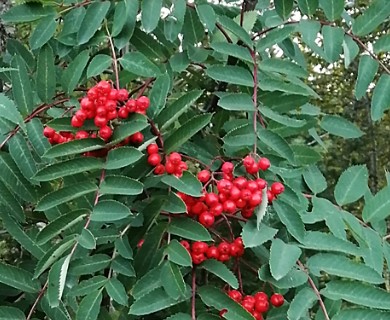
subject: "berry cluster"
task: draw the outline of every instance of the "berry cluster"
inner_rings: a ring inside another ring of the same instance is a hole
[[[239,291],[235,290],[230,290],[228,293],[229,297],[235,301],[241,304],[243,308],[253,315],[254,319],[259,320],[263,320],[263,314],[269,310],[270,304],[276,307],[281,307],[284,303],[284,297],[280,294],[275,293],[271,296],[269,300],[267,294],[263,292],[258,292],[254,295],[247,295],[243,297]],[[223,317],[227,310],[225,309],[220,311],[220,316]]]
[[[87,120],[92,120],[97,129],[88,131],[80,130],[75,134],[68,132],[57,132],[53,129],[49,127],[45,127],[44,132],[44,136],[48,138],[51,144],[58,144],[70,141],[75,139],[94,138],[99,137],[105,141],[109,141],[113,133],[113,121],[117,119],[127,119],[130,113],[136,113],[145,114],[150,102],[146,96],[142,96],[137,99],[129,99],[129,92],[125,89],[116,89],[107,81],[101,81],[96,85],[87,91],[87,95],[80,100],[80,109],[76,111],[71,120],[71,125],[75,128],[81,128]],[[142,143],[144,138],[140,131],[125,139],[123,143],[126,144],[130,143],[137,144]]]
[[[217,246],[213,245],[208,245],[207,243],[199,241],[193,242],[191,245],[188,241],[184,240],[180,242],[189,252],[191,256],[193,264],[197,265],[203,262],[208,259],[215,259],[219,261],[224,262],[228,261],[232,257],[238,257],[242,256],[244,252],[244,248],[243,243],[240,237],[231,242],[231,243],[224,241],[220,243]]]
[[[223,179],[219,180],[215,180],[212,176],[211,172],[207,170],[200,171],[197,176],[198,180],[204,184],[204,193],[202,197],[196,198],[179,192],[178,195],[185,203],[187,207],[187,214],[192,217],[196,217],[200,223],[206,227],[210,227],[214,224],[215,218],[223,213],[234,214],[240,212],[244,218],[250,218],[253,214],[256,207],[262,203],[262,193],[263,189],[267,188],[267,182],[261,178],[248,178],[241,176],[235,178],[233,174],[234,166],[232,162],[225,162],[221,167]],[[269,166],[269,160],[266,158],[261,158],[257,163],[250,155],[244,158],[243,163],[246,168],[254,171],[254,165],[259,170],[266,170]],[[275,181],[267,192],[268,202],[272,202],[277,195],[281,194],[284,190],[283,184]],[[206,189],[208,185],[214,186],[214,191],[208,192]]]
[[[182,157],[178,152],[173,152],[166,157],[165,161],[165,165],[161,162],[163,161],[162,156],[158,153],[159,149],[156,143],[148,145],[147,149],[148,157],[147,161],[151,166],[155,167],[154,172],[155,174],[160,175],[165,173],[174,175],[178,177],[181,177],[184,171],[188,169],[186,162],[182,161]]]

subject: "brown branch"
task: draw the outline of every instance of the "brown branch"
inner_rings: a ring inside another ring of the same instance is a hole
[[[48,280],[47,280],[42,288],[39,293],[30,310],[26,319],[26,320],[30,320],[33,315],[34,312],[36,308],[38,303],[44,294],[47,288],[48,284]]]

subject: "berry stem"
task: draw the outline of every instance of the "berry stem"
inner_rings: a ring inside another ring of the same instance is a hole
[[[116,81],[116,89],[118,89],[120,88],[119,77],[119,72],[118,68],[117,59],[114,46],[111,35],[108,29],[107,24],[105,24],[105,26],[109,42],[111,50],[112,57],[113,63],[113,67],[115,75]]]
[[[144,93],[146,89],[155,79],[156,78],[149,78],[149,79],[145,81],[143,85],[141,86],[137,95],[137,98],[141,97]]]
[[[321,297],[321,295],[319,291],[314,282],[310,276],[307,270],[301,261],[298,260],[297,263],[300,269],[305,272],[308,276],[308,282],[311,287],[316,295],[321,309],[323,312],[324,316],[326,320],[330,320],[330,318],[326,309],[326,307]]]
[[[196,320],[196,269],[195,266],[192,270],[192,305],[191,310],[192,320]]]
[[[42,297],[46,290],[48,285],[48,280],[47,280],[42,288],[39,293],[30,310],[26,319],[26,320],[30,320],[35,310],[38,303]]]
[[[244,293],[243,290],[243,286],[241,270],[240,263],[240,259],[238,256],[236,259],[237,273],[239,285],[239,289],[242,295]]]

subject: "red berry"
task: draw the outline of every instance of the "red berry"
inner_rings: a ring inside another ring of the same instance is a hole
[[[88,100],[92,100],[92,101],[96,99],[98,97],[98,93],[96,87],[92,87],[94,88],[89,89],[87,93],[87,96]],[[84,97],[81,101],[81,107],[83,107],[83,99],[87,99],[85,98]]]
[[[115,110],[111,110],[113,111],[109,111],[107,114],[107,119],[109,120],[113,120],[117,118],[118,116],[118,112]]]
[[[195,203],[191,208],[191,213],[197,215],[199,215],[207,210],[207,208],[204,203],[203,203],[199,201],[200,202]]]
[[[247,155],[249,156],[246,156],[243,160],[243,164],[245,167],[249,167],[253,166],[254,162],[255,164],[255,159],[251,156]]]
[[[224,241],[225,242],[221,242],[218,246],[218,250],[221,255],[225,254],[226,255],[230,255],[230,247],[229,243],[228,243]]]
[[[83,125],[83,121],[78,118],[79,117],[73,116],[71,120],[71,125],[74,127],[81,127]]]
[[[224,162],[221,168],[221,169],[223,173],[228,174],[232,173],[234,169],[234,167],[233,163],[229,162]]]
[[[243,241],[241,237],[239,237],[235,239],[234,242],[235,243],[239,245],[239,246],[243,246]]]
[[[266,300],[258,300],[257,302],[256,300],[255,307],[256,311],[261,312],[259,313],[264,313],[268,311],[269,309],[269,302]]]
[[[256,182],[257,181],[250,180],[252,181],[248,181],[246,188],[250,190],[251,192],[255,192],[258,191],[259,188]]]
[[[118,111],[118,117],[123,119],[127,119],[129,114],[129,112],[127,108],[125,107],[121,107]]]
[[[273,194],[271,190],[267,190],[267,194],[268,202],[270,203],[275,199],[275,195]]]
[[[215,217],[210,212],[206,211],[199,215],[199,223],[200,223],[207,228],[212,226],[213,225],[215,221]]]
[[[279,307],[283,305],[284,303],[284,297],[280,294],[275,293],[275,294],[272,295],[270,299],[271,304],[275,307]]]
[[[231,257],[227,254],[220,254],[219,259],[218,257],[218,261],[223,262],[225,262],[229,260],[230,258]]]
[[[199,181],[203,183],[204,183],[208,182],[211,177],[211,175],[210,171],[206,170],[201,170],[203,171],[200,171],[197,175]]]
[[[236,210],[237,208],[235,202],[231,200],[228,200],[223,203],[223,210],[228,213],[233,214]]]
[[[99,91],[105,94],[109,94],[111,90],[111,84],[107,81],[102,80],[102,81],[99,82],[96,86],[98,90]]]
[[[241,196],[241,192],[239,188],[237,186],[233,186],[230,191],[229,198],[229,199],[234,201],[238,200]]]
[[[89,136],[88,132],[84,131],[78,131],[75,136],[75,139],[84,139],[89,137]]]
[[[85,110],[81,109],[77,111],[76,111],[75,115],[79,120],[83,122],[87,119],[88,115],[88,114]]]
[[[141,248],[145,240],[144,239],[140,239],[138,243],[137,244],[137,248]]]
[[[96,110],[95,115],[96,113],[96,116],[102,117],[106,117],[107,115],[107,109],[105,107],[101,106],[99,106]]]
[[[262,199],[262,197],[260,193],[255,193],[251,195],[253,196],[249,199],[249,204],[251,207],[255,207],[259,205],[261,203]]]
[[[172,163],[172,162],[168,160],[165,165],[165,169],[168,174],[173,174],[175,172],[176,168]]]
[[[284,188],[285,189],[283,184],[279,182],[274,182],[271,186],[271,192],[275,195],[282,194],[280,193],[284,192]]]
[[[259,189],[263,189],[267,186],[267,182],[263,179],[259,178],[255,180],[256,184],[257,184]]]
[[[264,320],[264,319],[261,313],[255,310],[252,312],[252,316],[256,319],[254,320]]]
[[[155,168],[153,172],[157,175],[161,175],[165,173],[165,166],[162,164],[158,164]]]
[[[108,99],[113,100],[117,100],[118,98],[117,99],[118,90],[114,89],[111,89],[110,93],[108,95]]]
[[[254,174],[258,173],[259,169],[259,167],[257,163],[254,163],[252,166],[248,167],[246,167],[246,169],[247,173],[252,174]]]
[[[239,177],[235,179],[234,178],[233,184],[239,188],[240,189],[242,189],[246,187],[247,183],[247,179],[244,177]]]
[[[152,166],[156,166],[161,163],[161,158],[160,154],[157,153],[153,154],[149,155],[149,156],[147,160],[148,163]]]
[[[158,153],[158,149],[159,149],[157,144],[155,143],[153,143],[147,146],[147,152],[150,156],[152,154]]]
[[[246,301],[250,302],[253,306],[255,305],[256,301],[254,297],[250,295],[245,295],[247,296],[244,296],[242,300],[243,302]]]
[[[56,133],[54,129],[50,127],[48,127],[46,126],[43,131],[43,135],[47,138],[52,138],[55,134]]]
[[[88,98],[90,97],[85,97],[81,99],[80,106],[82,109],[87,110],[93,109],[93,102]],[[94,99],[91,100],[97,99],[96,98],[95,96]],[[89,96],[89,91],[88,94]]]
[[[191,247],[191,251],[196,254],[206,253],[209,247],[208,247],[207,243],[201,241],[197,241],[193,243]]]
[[[205,196],[205,201],[207,205],[211,207],[219,203],[219,199],[217,194],[213,193],[207,193]]]
[[[230,193],[230,189],[231,190],[233,185],[231,181],[225,179],[221,179],[223,180],[218,181],[217,186],[217,188],[220,193],[224,193],[226,194]]]
[[[141,109],[141,110],[145,110],[149,107],[150,103],[150,102],[149,98],[145,96],[143,96],[139,97],[136,101],[137,107]]]
[[[207,249],[206,256],[210,259],[214,259],[218,260],[219,256],[220,255],[218,250],[217,247],[213,246],[211,246]]]
[[[105,126],[101,127],[99,131],[99,135],[103,140],[107,140],[111,137],[113,133],[112,129],[108,126]]]
[[[235,301],[237,302],[241,302],[242,298],[242,294],[237,290],[230,290],[228,293],[229,297]]]
[[[180,163],[182,159],[181,155],[180,154],[176,152],[172,152],[169,156],[169,160],[173,165],[178,166]]]
[[[271,165],[269,160],[266,158],[261,158],[258,163],[258,165],[259,169],[265,171],[263,170],[267,170],[270,166]]]
[[[141,144],[143,141],[144,137],[142,133],[141,132],[137,132],[131,136],[131,142],[135,144]]]
[[[218,203],[217,204],[211,207],[210,209],[210,213],[215,216],[217,216],[221,215],[223,211],[223,207],[222,204]]]
[[[218,194],[219,202],[223,203],[228,200],[228,195],[224,193],[220,193]]]
[[[236,207],[241,209],[245,207],[246,207],[247,203],[247,201],[246,201],[241,198],[240,198],[235,201]]]
[[[108,119],[106,117],[96,116],[94,120],[95,125],[98,127],[103,127],[107,125],[108,121]]]
[[[131,99],[127,101],[125,105],[129,112],[131,113],[135,112],[137,107],[136,100],[132,99]]]
[[[190,250],[190,246],[189,242],[185,240],[181,240],[180,243],[185,249]]]
[[[254,303],[253,305],[250,301],[246,300],[245,301],[243,300],[241,304],[243,308],[247,310],[247,311],[251,313],[254,309]]]
[[[244,189],[242,190],[241,191],[241,197],[242,199],[247,201],[248,200],[252,197],[252,192],[248,189]]]
[[[117,102],[114,100],[107,100],[104,104],[105,108],[109,111],[112,111],[116,110],[117,106]]]
[[[197,264],[196,265],[201,263],[205,261],[206,260],[206,256],[203,253],[199,254],[191,253],[191,256],[193,264]]]
[[[128,95],[129,95],[128,91],[125,89],[119,89],[117,92],[116,96],[117,100],[122,101],[124,101],[128,99]]]
[[[268,296],[265,292],[259,291],[261,292],[257,292],[254,296],[255,300],[258,301],[268,301]]]
[[[242,217],[246,218],[247,219],[251,218],[253,214],[253,209],[248,209],[246,210],[242,210],[241,213]]]
[[[241,255],[241,251],[242,251],[240,246],[239,245],[235,243],[231,243],[230,246],[230,255],[234,257],[237,257]]]

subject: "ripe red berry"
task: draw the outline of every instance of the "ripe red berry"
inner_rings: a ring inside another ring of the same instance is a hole
[[[252,193],[258,191],[259,188],[257,183],[255,182],[257,181],[251,180],[247,182],[246,188],[250,190]]]
[[[254,296],[255,300],[258,301],[268,301],[268,296],[265,292],[259,291],[261,292],[257,292]]]
[[[89,100],[91,99],[88,97],[86,97],[82,98],[80,102],[80,107],[85,110],[89,110],[93,108],[93,103],[94,102],[90,101],[96,99],[97,96],[94,95],[95,93],[93,90],[91,94],[93,95],[94,99]],[[88,96],[90,95],[90,92],[88,92]]]
[[[256,319],[254,320],[264,320],[264,319],[261,313],[255,310],[252,312],[252,316]]]
[[[269,168],[271,164],[269,160],[268,159],[263,157],[264,158],[261,158],[258,162],[258,166],[260,170],[264,170],[263,171],[268,169]]]
[[[254,162],[255,164],[255,159],[251,156],[247,155],[249,156],[246,156],[243,160],[243,164],[245,167],[249,167],[253,166]]]
[[[224,212],[226,212],[232,214],[236,211],[237,208],[235,202],[231,200],[228,200],[223,203],[223,208]]]
[[[251,207],[255,207],[259,205],[261,203],[262,199],[262,197],[260,193],[255,193],[251,195],[253,196],[249,199],[249,204]]]
[[[223,180],[218,181],[217,186],[218,191],[221,193],[229,194],[231,189],[233,185],[231,181],[225,179],[221,179]]]
[[[242,298],[242,294],[237,290],[230,290],[228,293],[229,297],[237,302],[241,302]]]
[[[117,106],[117,102],[114,100],[106,100],[104,104],[104,106],[108,111],[112,111],[116,110]]]
[[[254,163],[252,166],[248,167],[246,167],[246,169],[247,173],[252,174],[254,174],[258,173],[259,169],[259,167],[257,163]]]
[[[243,241],[241,237],[237,237],[234,241],[234,243],[238,244],[239,246],[243,246]]]
[[[77,111],[76,110],[75,117],[77,117],[80,121],[84,122],[87,118],[88,116],[88,114],[85,110],[81,109]]]
[[[145,240],[144,239],[140,239],[138,243],[137,244],[137,248],[141,248]]]
[[[269,302],[266,300],[257,300],[255,304],[255,307],[256,311],[261,312],[259,313],[264,313],[268,311],[269,309]]]
[[[219,203],[219,199],[217,194],[210,192],[212,193],[207,193],[205,196],[205,201],[207,205],[211,207]]]
[[[73,116],[71,120],[71,125],[74,127],[81,127],[83,125],[83,121],[78,118],[79,117]]]
[[[253,214],[253,209],[247,209],[245,210],[241,210],[241,213],[242,217],[246,218],[247,219],[251,218]]]
[[[208,247],[207,243],[201,241],[197,241],[193,243],[192,242],[191,250],[193,253],[198,254],[202,253],[206,253],[209,247]]]
[[[220,255],[218,250],[217,247],[213,246],[211,246],[207,249],[206,256],[210,259],[214,259],[218,260],[219,256]]]
[[[228,173],[232,173],[234,169],[234,167],[233,163],[229,162],[225,162],[225,164],[224,162],[221,168],[222,172],[228,174]]]
[[[215,216],[220,216],[222,214],[223,210],[223,205],[219,203],[216,204],[210,208],[210,213]]]
[[[109,94],[108,95],[108,99],[113,100],[118,100],[117,93],[118,95],[118,90],[114,89],[111,89]]]
[[[282,193],[285,189],[283,184],[279,182],[274,182],[271,186],[271,191],[274,195],[278,195]]]
[[[238,200],[241,196],[241,192],[239,188],[238,187],[233,185],[233,186],[230,191],[229,198],[229,199],[234,201]]]
[[[213,225],[215,221],[215,217],[210,212],[206,211],[199,215],[199,223],[200,223],[207,228],[212,226]]]
[[[97,115],[95,116],[106,117],[107,115],[107,109],[105,107],[101,106],[99,106],[96,110],[95,114]]]
[[[165,166],[162,164],[158,164],[155,168],[153,172],[155,173],[153,174],[160,175],[161,175],[165,173]]]
[[[153,154],[149,155],[149,156],[147,160],[148,163],[152,166],[156,166],[161,163],[161,158],[160,154],[157,153]]]
[[[137,107],[141,109],[141,110],[145,110],[149,107],[150,103],[150,102],[149,98],[145,96],[143,96],[139,97],[136,101],[136,103]]]
[[[107,81],[103,80],[99,82],[96,86],[99,92],[100,91],[101,93],[108,94],[109,94],[111,90],[111,84]]]
[[[200,171],[197,175],[198,180],[203,183],[204,183],[208,182],[211,177],[211,175],[210,171],[206,170],[201,170],[203,171]]]
[[[55,134],[55,130],[53,128],[49,127],[46,126],[43,131],[43,135],[47,138],[52,138]]]
[[[223,262],[225,262],[229,260],[230,259],[230,255],[226,254],[220,254],[218,260],[218,261]]]
[[[135,112],[137,107],[136,100],[132,99],[129,99],[126,103],[125,105],[128,110],[130,113],[134,113]]]
[[[185,240],[181,240],[180,243],[185,249],[190,250],[190,246],[189,242]]]
[[[129,95],[128,91],[125,89],[119,89],[117,92],[116,96],[117,100],[122,101],[124,101],[128,99],[128,95]]]
[[[125,107],[121,107],[118,111],[118,117],[123,119],[127,119],[129,114],[129,112],[127,108]]]
[[[247,183],[247,179],[244,177],[239,177],[235,179],[234,178],[233,184],[239,188],[240,189],[242,189],[246,187]]]
[[[267,182],[264,179],[258,178],[254,181],[257,183],[259,189],[263,189],[267,186]]]
[[[144,137],[142,133],[141,132],[137,132],[131,136],[131,142],[135,144],[141,144],[143,141]]]
[[[275,307],[279,307],[283,305],[284,303],[284,297],[280,294],[275,293],[275,294],[272,295],[270,299],[271,304]]]
[[[247,201],[247,200],[251,199],[252,195],[252,192],[248,189],[245,189],[241,190],[241,197],[242,199]]]
[[[223,254],[228,255],[230,255],[230,245],[229,243],[224,241],[225,242],[221,242],[218,246],[218,250],[221,255]]]
[[[253,305],[250,301],[246,300],[243,300],[241,304],[243,308],[247,310],[247,311],[251,313],[254,309],[254,303]]]
[[[165,169],[168,174],[172,174],[175,173],[176,168],[172,163],[172,162],[168,160],[165,164]]]
[[[112,129],[108,126],[105,126],[101,127],[99,131],[99,135],[103,140],[107,140],[111,137],[113,133]]]
[[[275,195],[273,194],[271,190],[267,190],[267,194],[268,202],[270,203],[275,199]]]
[[[203,253],[199,254],[191,253],[192,262],[196,265],[201,263],[205,261],[206,260],[206,256]]]
[[[169,156],[169,160],[174,166],[178,166],[180,163],[182,159],[181,155],[180,154],[176,152],[172,152]]]
[[[237,257],[241,255],[241,251],[242,251],[240,246],[239,245],[235,243],[231,243],[230,246],[230,255],[234,257]]]
[[[103,127],[107,125],[108,121],[109,120],[105,117],[100,116],[96,116],[94,120],[95,125],[98,127]]]
[[[84,139],[89,137],[89,136],[88,132],[84,131],[78,131],[75,136],[75,139]]]
[[[107,114],[107,119],[109,120],[113,120],[117,118],[118,116],[118,112],[115,110],[111,110],[113,111],[109,111]]]
[[[150,156],[152,154],[158,153],[158,149],[159,149],[157,144],[155,143],[153,143],[147,146],[147,152]]]

